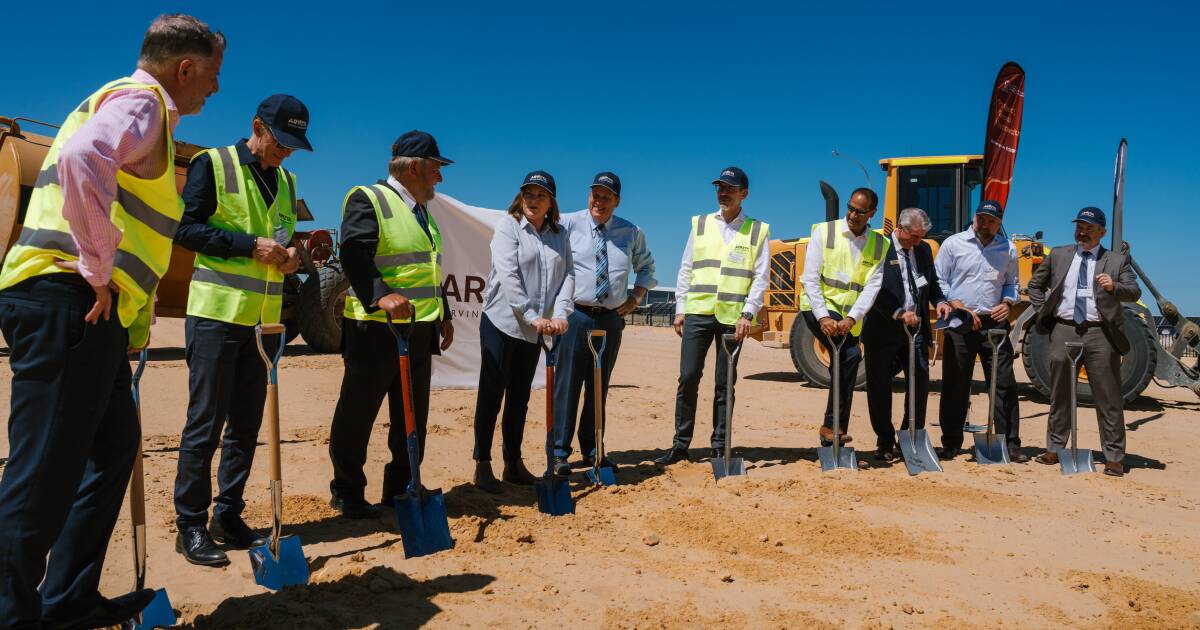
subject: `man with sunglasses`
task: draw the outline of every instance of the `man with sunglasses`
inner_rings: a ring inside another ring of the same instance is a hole
[[[266,539],[242,521],[243,493],[251,468],[263,415],[267,376],[257,345],[255,325],[280,322],[284,276],[297,270],[300,261],[295,247],[290,247],[295,221],[296,188],[294,175],[280,166],[296,149],[313,150],[306,137],[309,115],[306,106],[293,96],[276,94],[262,101],[252,121],[252,136],[230,146],[205,150],[193,156],[183,194],[185,209],[174,241],[197,253],[189,290],[185,328],[186,359],[189,370],[189,404],[179,450],[174,496],[178,534],[176,548],[192,565],[223,566],[230,561],[213,539],[240,550],[266,543]],[[211,484],[211,462],[220,441],[221,457],[217,475],[218,491],[214,501]],[[263,339],[269,353],[281,340],[274,336]],[[214,502],[212,521],[208,521],[208,506]]]
[[[823,424],[818,433],[823,446],[831,446],[833,438],[833,396],[840,396],[840,424],[841,441],[848,444],[852,439],[847,431],[857,371],[862,358],[858,343],[865,316],[876,298],[882,279],[879,270],[889,247],[889,239],[870,229],[869,222],[877,210],[878,195],[870,188],[858,188],[850,195],[845,219],[815,224],[807,247],[802,278],[804,293],[801,297],[801,308],[805,323],[825,349],[832,354],[835,350],[831,344],[833,339],[842,338],[839,352],[840,368],[840,391],[829,390]],[[832,380],[832,360],[830,366]]]

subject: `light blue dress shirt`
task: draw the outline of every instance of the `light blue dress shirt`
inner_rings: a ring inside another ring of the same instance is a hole
[[[491,269],[486,283],[483,310],[497,329],[509,336],[536,344],[538,335],[531,323],[537,319],[566,319],[574,310],[573,299],[575,284],[570,244],[567,230],[561,227],[556,233],[545,223],[540,233],[523,216],[516,220],[506,214],[497,224],[491,242]]]
[[[597,226],[587,209],[562,216],[562,224],[569,233],[575,276],[574,301],[591,306],[598,306],[615,309],[625,302],[628,297],[630,272],[634,274],[634,286],[649,290],[656,286],[654,259],[646,245],[644,233],[632,223],[613,214],[605,224],[608,256],[608,271],[610,282],[609,296],[602,302],[597,302],[595,295],[595,276],[597,263],[595,240],[599,238]]]
[[[942,244],[936,258],[935,265],[940,285],[948,300],[958,300],[968,309],[977,313],[989,311],[1003,300],[1012,303],[1019,300],[1018,292],[1019,280],[1018,253],[1014,244],[1000,233],[985,247],[977,237],[972,226],[963,231],[948,237]]]

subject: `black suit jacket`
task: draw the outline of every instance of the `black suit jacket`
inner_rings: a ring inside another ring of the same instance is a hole
[[[1096,307],[1106,337],[1121,354],[1129,353],[1130,344],[1123,330],[1124,322],[1123,310],[1120,303],[1140,300],[1141,290],[1127,256],[1102,247],[1095,268],[1095,274],[1108,274],[1115,280],[1113,293],[1101,289],[1098,283],[1093,282]],[[1062,299],[1065,279],[1074,258],[1076,245],[1054,247],[1032,276],[1028,284],[1028,295],[1036,313],[1032,320],[1042,332],[1049,333],[1057,321],[1056,313]]]
[[[882,272],[883,276],[880,290],[864,321],[862,337],[864,343],[893,342],[906,339],[902,323],[894,317],[896,310],[903,308],[907,280],[902,274],[898,258],[899,254],[893,241],[886,254]],[[915,272],[925,277],[927,284],[917,290],[916,311],[921,320],[921,333],[926,344],[931,339],[928,309],[946,299],[939,285],[933,260],[932,249],[928,243],[921,241],[912,249],[915,260]]]

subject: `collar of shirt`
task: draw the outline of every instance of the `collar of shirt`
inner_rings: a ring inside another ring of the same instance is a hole
[[[534,229],[532,223],[522,214],[518,221],[518,225],[523,229],[527,229],[531,232],[539,234],[542,233],[547,232],[549,227],[549,221],[544,219],[540,230]]]
[[[248,149],[248,140],[244,138],[235,143],[235,147],[240,165],[254,165],[260,172],[268,174],[275,174],[277,167],[263,167],[256,156]]]
[[[584,211],[587,215],[590,227],[591,230],[595,231],[595,229],[601,225],[604,227],[606,232],[611,231],[613,221],[616,215],[614,214],[610,215],[609,219],[602,224],[597,223],[590,213],[590,210],[586,209]]]
[[[896,235],[897,231],[893,231],[891,237],[892,242],[894,246],[894,249],[896,252],[907,251],[911,252],[913,250],[904,248]]]
[[[719,210],[713,213],[717,221],[723,224],[725,224],[731,229],[736,229],[745,221],[745,213],[743,209],[739,208],[739,212],[732,221],[726,222],[723,213]]]
[[[394,189],[409,208],[415,211],[417,204],[413,195],[396,179],[392,176],[390,174],[385,182]]]
[[[842,234],[849,239],[856,241],[866,239],[872,229],[870,223],[868,222],[861,234],[855,235],[849,227],[848,223],[843,219],[841,222],[843,226]]]
[[[169,122],[172,134],[179,121],[180,116],[177,108],[168,92],[154,76],[144,70],[138,68],[131,76],[132,79],[141,83],[158,86],[161,91],[168,114]]]
[[[1076,244],[1076,256],[1080,256],[1083,251],[1087,251],[1091,253],[1092,257],[1092,260],[1099,260],[1100,251],[1102,247],[1098,242],[1095,247],[1087,250],[1084,250],[1081,245]]]
[[[998,232],[993,238],[991,242],[986,245],[984,245],[977,235],[973,226],[966,228],[967,240],[976,242],[985,248],[989,248],[1001,244],[1007,245],[1007,239],[1003,234]]]

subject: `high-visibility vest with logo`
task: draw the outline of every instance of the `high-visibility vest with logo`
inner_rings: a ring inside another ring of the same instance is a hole
[[[875,230],[867,230],[867,239],[858,262],[854,260],[855,256],[848,239],[842,235],[847,228],[844,219],[813,225],[813,239],[809,241],[808,247],[823,247],[821,268],[819,272],[820,288],[827,309],[844,317],[854,304],[870,277],[884,258],[891,240]],[[801,294],[801,310],[812,310],[806,291]],[[863,321],[857,320],[850,333],[857,336],[861,333]]]
[[[728,325],[735,325],[740,317],[753,280],[755,262],[769,230],[768,224],[746,217],[735,236],[726,244],[723,238],[721,228],[713,216],[708,214],[692,217],[693,233],[693,254],[691,275],[685,305],[685,314],[714,315],[719,322]]]
[[[55,260],[78,261],[79,253],[63,213],[64,197],[58,174],[58,155],[68,141],[93,115],[98,104],[113,90],[146,89],[158,97],[163,128],[163,172],[152,179],[143,179],[119,169],[116,176],[117,192],[109,211],[109,218],[122,234],[114,259],[112,282],[120,289],[115,311],[122,325],[128,329],[130,346],[143,347],[148,339],[153,306],[153,293],[169,265],[173,239],[184,207],[175,186],[174,149],[165,98],[159,86],[141,83],[131,78],[122,78],[108,83],[91,95],[66,118],[47,153],[30,199],[21,233],[6,255],[0,277],[0,291],[33,277],[65,272],[54,264]]]
[[[389,185],[371,185],[352,188],[343,204],[343,215],[345,210],[345,202],[357,191],[363,191],[372,203],[379,226],[379,240],[374,261],[385,283],[396,293],[407,298],[414,308],[413,321],[422,322],[440,321],[443,317],[442,282],[442,243],[439,229],[431,214],[426,213],[429,235],[422,229],[413,211]],[[383,309],[369,313],[351,289],[345,301],[344,316],[353,320],[387,322],[387,316]]]
[[[223,258],[197,253],[188,295],[187,314],[234,324],[252,326],[260,323],[278,323],[280,318],[284,277],[276,265],[267,264],[250,257]],[[273,239],[285,247],[294,233],[295,215],[295,176],[281,167],[275,170],[277,196],[269,207],[263,198],[250,165],[239,164],[236,145],[205,150],[212,163],[217,195],[217,209],[208,221],[208,225],[232,232]]]

